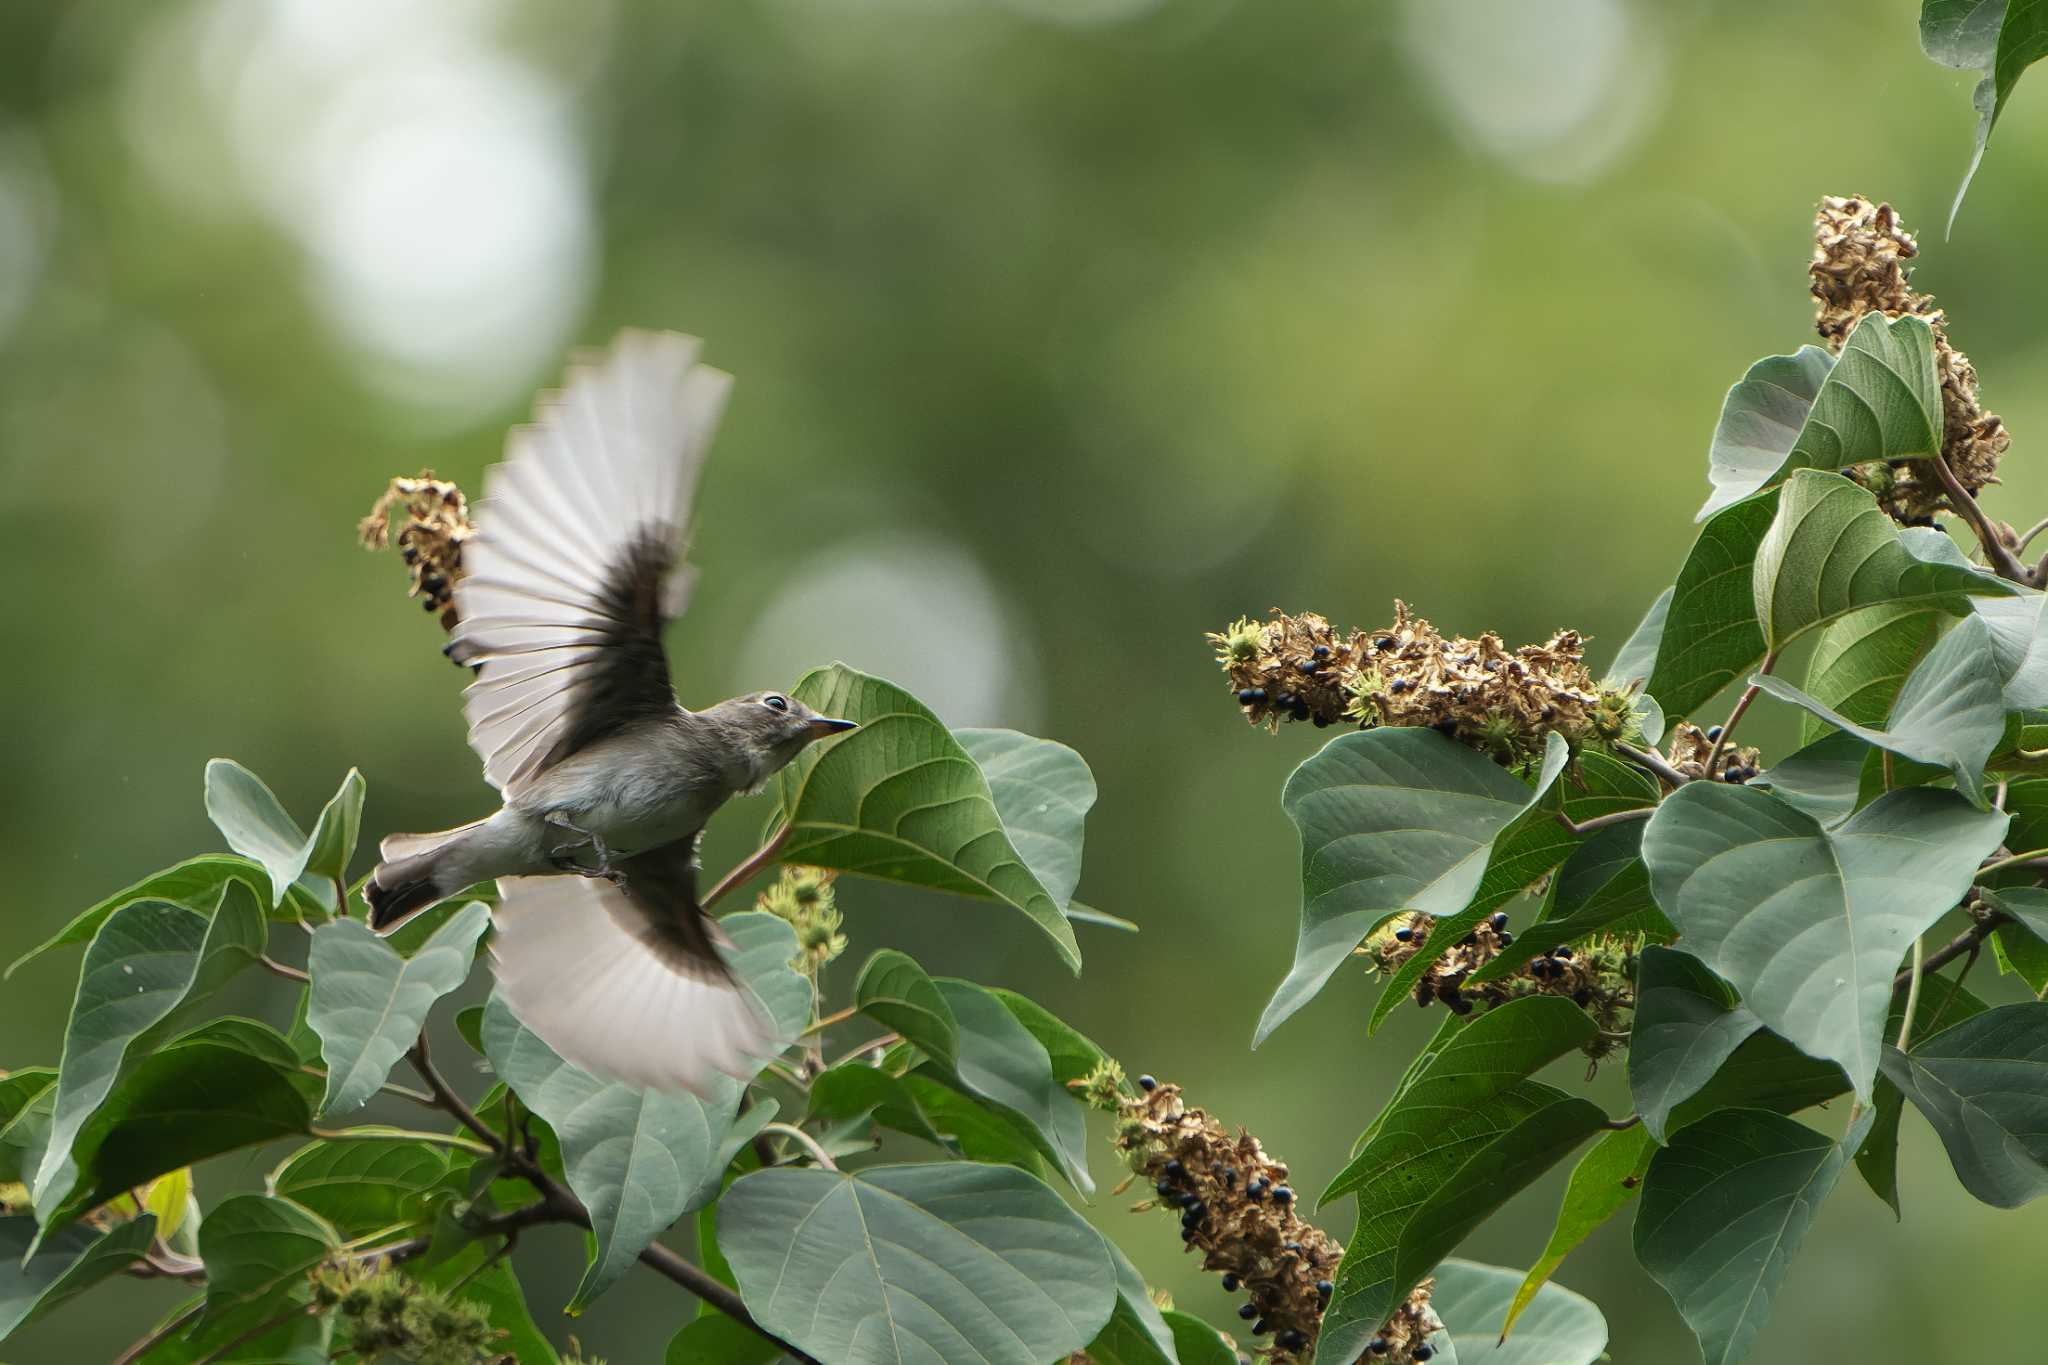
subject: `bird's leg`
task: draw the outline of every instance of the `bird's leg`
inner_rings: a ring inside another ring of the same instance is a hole
[[[573,841],[555,846],[549,852],[551,861],[562,871],[572,871],[584,876],[603,877],[618,882],[621,875],[613,868],[610,851],[602,837],[593,831],[586,830],[556,815],[549,815],[546,823],[579,836]],[[595,866],[586,866],[575,856],[586,848],[594,853],[598,861]]]

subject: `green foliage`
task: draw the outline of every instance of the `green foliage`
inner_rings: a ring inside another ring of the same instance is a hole
[[[1461,1259],[1448,1259],[1436,1267],[1433,1306],[1445,1323],[1454,1325],[1447,1335],[1453,1358],[1485,1362],[1489,1365],[1593,1365],[1606,1357],[1608,1327],[1598,1308],[1590,1301],[1557,1285],[1543,1285],[1519,1315],[1513,1339],[1498,1342],[1496,1323],[1504,1333],[1507,1314],[1519,1291],[1514,1272]]]
[[[1884,1073],[1928,1120],[1941,1137],[1961,1182],[1975,1197],[1999,1207],[2016,1207],[2048,1191],[2048,1026],[2048,1004],[2031,1002],[1982,1011],[1903,1052],[1891,1047],[1883,1056]]]
[[[1656,1141],[1663,1142],[1672,1110],[1707,1084],[1736,1049],[1764,1023],[1740,1003],[1730,988],[1690,954],[1653,946],[1644,952],[1638,977],[1636,1013],[1632,1029],[1628,1066],[1631,1093],[1645,1129]]]
[[[2025,68],[2048,54],[2048,9],[2036,0],[1923,0],[1920,22],[1921,45],[1928,56],[1943,65],[1983,73],[1971,99],[1978,117],[1972,150],[1950,212],[1951,227],[1981,161],[1990,136]]]
[[[1109,1319],[1118,1297],[1116,1269],[1104,1240],[1043,1183],[1013,1168],[962,1163],[872,1166],[855,1175],[820,1170],[772,1169],[741,1177],[720,1200],[719,1239],[752,1312],[769,1329],[816,1357],[849,1365],[901,1365],[920,1360],[984,1360],[993,1365],[1040,1365],[1085,1347]]]
[[[1080,970],[1080,952],[1063,909],[1008,834],[989,779],[959,741],[924,706],[899,687],[840,665],[806,674],[791,693],[823,713],[857,721],[863,728],[830,745],[805,750],[775,781],[782,817],[790,833],[783,854],[788,860],[1005,903],[1023,912],[1052,939],[1069,967]],[[1056,782],[1065,799],[1085,809],[1084,790],[1092,795],[1093,780],[1058,759],[1019,764],[1002,780],[1005,791],[1017,792],[1035,779]],[[1050,869],[1066,869],[1069,857],[1057,847],[1062,830],[1076,841],[1071,860],[1078,862],[1078,822],[1033,827],[1032,844]],[[1015,762],[1004,740],[986,738],[977,742]]]

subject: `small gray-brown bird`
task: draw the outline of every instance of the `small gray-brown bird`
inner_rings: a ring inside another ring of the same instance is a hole
[[[492,943],[499,986],[518,1017],[567,1060],[598,1074],[651,1088],[701,1090],[715,1071],[744,1076],[777,1046],[765,1011],[721,955],[728,942],[697,902],[697,844],[708,818],[731,796],[756,790],[811,742],[854,727],[778,692],[755,692],[691,713],[674,696],[661,631],[684,608],[691,576],[682,563],[694,487],[730,386],[730,376],[699,364],[696,338],[626,331],[607,353],[572,365],[561,391],[540,397],[534,424],[510,433],[506,462],[490,469],[454,595],[460,619],[448,652],[479,671],[464,697],[470,742],[504,801],[495,815],[452,830],[386,838],[365,893],[379,931],[475,883],[496,878],[501,895]]]

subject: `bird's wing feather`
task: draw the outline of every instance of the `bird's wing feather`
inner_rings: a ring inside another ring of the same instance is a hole
[[[541,396],[534,424],[511,433],[505,462],[490,469],[454,596],[460,619],[449,652],[480,670],[464,697],[470,739],[492,784],[507,792],[578,750],[642,718],[675,708],[661,629],[684,605],[691,576],[681,563],[695,484],[729,389],[729,376],[698,363],[699,342],[686,336],[626,331],[607,353],[572,364],[560,391]]]
[[[493,949],[499,986],[516,1015],[565,1059],[594,1074],[661,1090],[703,1093],[718,1072],[747,1079],[777,1048],[772,1021],[752,991],[734,976],[723,955],[731,945],[695,903],[694,839],[687,838],[620,862],[624,889],[606,880],[567,876],[501,879]]]

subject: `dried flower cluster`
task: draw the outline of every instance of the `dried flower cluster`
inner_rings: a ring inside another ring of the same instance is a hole
[[[411,575],[409,595],[422,599],[424,609],[437,615],[443,629],[452,631],[458,621],[452,588],[462,575],[462,545],[474,532],[463,493],[455,483],[436,479],[429,469],[414,477],[394,477],[358,525],[360,542],[368,549],[384,549],[395,539]],[[394,536],[392,524],[401,511],[405,520]]]
[[[756,906],[789,922],[796,934],[800,955],[791,963],[792,968],[815,978],[816,972],[842,954],[848,943],[841,931],[844,916],[837,908],[833,888],[836,872],[819,868],[789,865],[782,869],[776,881],[758,896]]]
[[[1894,209],[1863,196],[1824,197],[1816,217],[1816,250],[1809,272],[1817,305],[1817,331],[1839,353],[1857,322],[1868,312],[1924,318],[1931,327],[1944,407],[1943,456],[1963,487],[1972,491],[1995,482],[1999,461],[2010,441],[1999,417],[1980,406],[1974,367],[1946,338],[1944,314],[1931,297],[1911,290],[1907,262],[1917,255],[1917,242],[1902,226]],[[1859,467],[1848,471],[1876,493],[1890,515],[1904,524],[1926,524],[1947,502],[1945,491],[1927,461],[1903,461]]]
[[[1185,1106],[1179,1087],[1140,1076],[1137,1093],[1121,1092],[1112,1096],[1119,1118],[1115,1142],[1136,1175],[1152,1182],[1155,1196],[1135,1206],[1139,1212],[1161,1207],[1178,1211],[1184,1244],[1202,1255],[1204,1268],[1221,1273],[1225,1289],[1248,1295],[1239,1312],[1255,1335],[1272,1337],[1266,1353],[1276,1365],[1306,1359],[1312,1350],[1342,1247],[1298,1215],[1287,1167],[1266,1154],[1256,1138],[1240,1129],[1234,1137],[1203,1111]],[[1429,1308],[1429,1283],[1423,1283],[1394,1315],[1363,1359],[1397,1365],[1432,1357],[1425,1338],[1440,1325]],[[1083,1087],[1092,1098],[1108,1090],[1090,1079]]]
[[[495,1346],[503,1333],[491,1325],[487,1311],[479,1304],[450,1298],[374,1261],[314,1270],[311,1277],[313,1292],[311,1311],[334,1311],[337,1336],[349,1352],[370,1359],[395,1359],[425,1365],[506,1365],[516,1359]]]
[[[1440,1002],[1459,1016],[1532,995],[1552,995],[1569,999],[1590,1015],[1601,1032],[1583,1049],[1594,1062],[1609,1054],[1629,1028],[1633,1015],[1638,943],[1626,937],[1596,936],[1576,946],[1558,946],[1530,959],[1514,974],[1475,985],[1467,984],[1474,973],[1509,949],[1514,940],[1505,911],[1495,913],[1439,956],[1417,980],[1413,993],[1420,1007]],[[1358,950],[1381,973],[1392,974],[1425,946],[1435,925],[1432,917],[1417,911],[1394,917],[1373,933]]]
[[[1673,768],[1691,781],[1709,777],[1707,762],[1715,743],[1721,739],[1723,727],[1716,725],[1704,729],[1687,721],[1674,726],[1669,743],[1670,761]],[[1758,776],[1761,751],[1753,746],[1724,745],[1714,761],[1713,779],[1726,782],[1744,783]]]
[[[1641,738],[1632,695],[1626,689],[1599,686],[1583,664],[1584,638],[1575,631],[1560,631],[1545,643],[1509,650],[1497,635],[1447,638],[1397,600],[1393,624],[1379,630],[1342,635],[1320,615],[1274,613],[1268,622],[1239,621],[1209,637],[1244,715],[1254,724],[1309,720],[1321,727],[1341,720],[1365,727],[1430,726],[1512,768],[1541,754],[1546,734],[1558,732],[1574,745]]]

